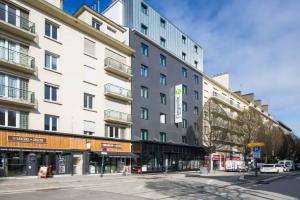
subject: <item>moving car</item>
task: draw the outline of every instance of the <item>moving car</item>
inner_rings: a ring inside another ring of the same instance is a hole
[[[284,167],[282,165],[276,164],[265,164],[260,168],[260,172],[263,173],[280,173],[284,172]]]
[[[284,165],[287,169],[287,171],[295,170],[295,166],[293,161],[291,160],[282,160],[278,161],[278,164]]]

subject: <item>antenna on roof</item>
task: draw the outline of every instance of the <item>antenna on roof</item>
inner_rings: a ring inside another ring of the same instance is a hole
[[[97,0],[97,12],[100,13],[100,0]]]

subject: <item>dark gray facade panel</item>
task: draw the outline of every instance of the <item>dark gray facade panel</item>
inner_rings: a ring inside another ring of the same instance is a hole
[[[129,39],[130,47],[137,50],[132,58],[132,74],[133,72],[132,87],[133,98],[132,107],[132,118],[133,122],[132,131],[132,140],[140,140],[140,135],[141,129],[147,129],[149,134],[148,136],[148,140],[159,141],[160,137],[160,132],[165,132],[167,135],[167,142],[182,144],[182,136],[187,136],[187,144],[195,144],[195,139],[194,123],[198,121],[198,116],[194,114],[194,107],[197,106],[200,113],[202,106],[202,75],[198,72],[188,67],[182,62],[147,40],[138,33],[134,31],[130,31]],[[182,123],[179,123],[177,127],[174,121],[174,116],[175,104],[174,106],[175,96],[174,94],[175,86],[182,83],[188,87],[188,94],[183,96],[183,101],[187,102],[188,106],[188,111],[183,113],[183,118],[187,120],[188,128],[182,128]],[[144,120],[140,118],[141,107],[148,108],[149,112],[149,120]],[[141,86],[146,86],[149,90],[149,94],[148,99],[141,98],[140,89]],[[147,78],[141,76],[140,70],[141,64],[146,65],[149,69]],[[141,54],[141,43],[146,44],[149,48],[149,56],[147,57]],[[160,86],[160,74],[163,74],[167,76],[167,86]],[[167,98],[167,105],[160,104],[160,93],[166,94]],[[160,65],[160,53],[167,57],[166,58],[167,62],[166,67]],[[166,124],[160,124],[160,113],[166,114]],[[182,76],[182,67],[187,68],[187,78]],[[198,85],[194,83],[194,75],[199,76],[199,83]],[[194,91],[198,91],[199,99],[195,101]]]

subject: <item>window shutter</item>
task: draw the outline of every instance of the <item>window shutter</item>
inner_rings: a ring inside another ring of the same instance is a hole
[[[84,66],[84,81],[86,81],[90,83],[96,83],[96,70],[93,68],[86,66]]]
[[[85,53],[91,56],[95,57],[95,42],[92,41],[86,38],[84,38],[84,53]]]
[[[27,112],[20,112],[20,128],[23,129],[28,129],[28,119],[29,113]]]
[[[94,134],[95,130],[95,122],[88,121],[84,121],[84,131],[93,132]]]

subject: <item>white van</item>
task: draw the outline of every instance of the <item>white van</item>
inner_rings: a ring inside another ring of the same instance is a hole
[[[293,161],[291,160],[280,160],[279,159],[278,164],[283,165],[284,165],[284,166],[287,170],[288,171],[295,170],[295,166]]]

